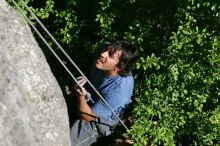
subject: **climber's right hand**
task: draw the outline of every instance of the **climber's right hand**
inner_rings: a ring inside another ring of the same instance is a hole
[[[87,81],[85,77],[81,76],[79,76],[78,78],[77,76],[77,80],[76,89],[77,93],[81,96],[81,95],[85,96],[87,93],[86,89],[83,87],[84,85]]]

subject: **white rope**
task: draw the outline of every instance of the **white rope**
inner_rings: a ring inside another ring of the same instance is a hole
[[[88,79],[78,67],[74,62],[64,50],[56,40],[47,29],[36,16],[29,7],[23,0],[20,0],[23,4],[25,7],[36,20],[41,26],[54,42],[64,54],[72,64],[79,72],[87,81],[88,83],[93,89],[101,99],[108,107],[113,113],[120,122],[125,128],[128,132],[129,130],[122,120],[119,117],[114,111],[111,107],[100,94]],[[12,0],[12,1],[19,11],[25,18],[29,23],[31,26],[37,33],[47,46],[53,54],[58,60],[67,71],[77,84],[78,84],[77,80],[76,79],[69,70],[58,56],[53,50],[41,34],[37,29],[32,23],[29,18],[27,18],[18,5],[14,0]]]

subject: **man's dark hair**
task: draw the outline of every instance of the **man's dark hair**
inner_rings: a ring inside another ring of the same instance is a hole
[[[119,57],[119,62],[117,66],[121,69],[119,73],[119,75],[124,76],[126,76],[134,69],[135,65],[136,60],[137,62],[138,56],[138,50],[134,47],[128,41],[124,40],[115,40],[117,41],[112,41],[106,42],[103,44],[101,46],[98,50],[98,54],[100,54],[108,50],[110,55],[114,54],[117,51],[122,51],[122,54],[120,58]]]

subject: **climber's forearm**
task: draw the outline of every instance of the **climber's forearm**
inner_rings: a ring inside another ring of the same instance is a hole
[[[92,110],[89,105],[88,105],[86,100],[85,99],[84,95],[80,95],[79,98],[79,105],[80,115],[81,119],[82,119],[88,122],[92,120],[94,120],[95,116],[95,115],[92,111]]]

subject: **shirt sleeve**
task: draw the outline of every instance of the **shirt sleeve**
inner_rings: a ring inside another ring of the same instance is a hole
[[[120,88],[116,88],[115,90],[112,90],[104,94],[103,93],[103,97],[108,104],[112,109],[112,110],[111,110],[102,99],[98,99],[94,105],[92,106],[92,110],[96,115],[96,116],[104,118],[108,120],[111,120],[112,111],[116,111],[117,109],[121,107],[122,101],[122,97],[120,92]]]

